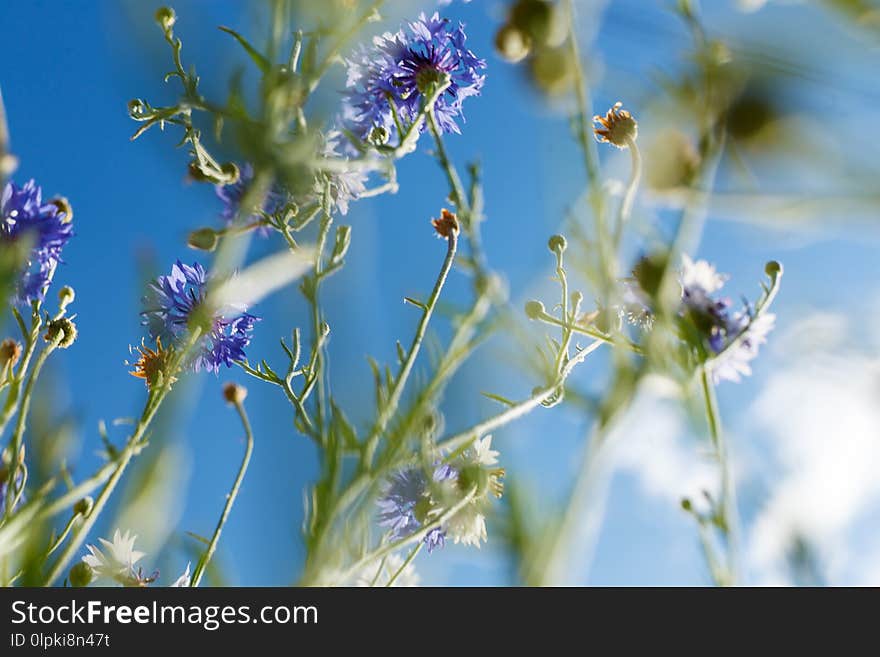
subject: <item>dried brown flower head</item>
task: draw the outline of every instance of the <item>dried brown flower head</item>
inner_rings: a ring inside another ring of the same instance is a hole
[[[459,232],[459,223],[455,214],[444,208],[441,211],[441,217],[438,219],[432,219],[432,224],[439,236],[443,238],[448,239],[455,233]]]
[[[621,149],[629,147],[630,143],[635,142],[638,136],[638,124],[629,111],[622,109],[622,102],[618,101],[607,113],[604,117],[597,115],[593,117],[593,121],[601,126],[594,128],[594,135],[599,143],[609,143]]]
[[[22,345],[11,338],[5,338],[0,344],[0,368],[4,368],[8,365],[13,367],[18,361],[22,352]]]
[[[231,404],[241,404],[247,396],[247,389],[244,387],[233,382],[227,382],[223,388],[223,396],[226,401]]]
[[[167,368],[174,350],[164,348],[160,338],[156,338],[156,349],[151,349],[143,343],[134,349],[139,355],[138,360],[133,363],[125,363],[135,368],[129,374],[138,378],[144,379],[146,385],[150,389],[159,382],[162,376],[167,376]],[[172,376],[169,383],[173,383],[177,380]]]

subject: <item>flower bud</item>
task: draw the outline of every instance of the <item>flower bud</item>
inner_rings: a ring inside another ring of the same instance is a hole
[[[74,215],[72,207],[69,201],[66,197],[57,197],[50,200],[49,203],[56,206],[58,214],[63,214],[62,223],[71,223]]]
[[[56,320],[50,321],[47,326],[47,331],[43,338],[48,342],[57,342],[58,348],[68,348],[73,344],[77,336],[77,329],[75,323],[67,317],[63,317]]]
[[[533,82],[545,93],[551,95],[560,95],[569,91],[576,78],[574,67],[570,54],[565,47],[547,48],[537,51],[531,61],[530,71]]]
[[[531,51],[531,40],[527,33],[524,32],[512,23],[507,23],[500,28],[495,37],[495,44],[496,52],[505,60],[510,63],[516,63],[521,61],[529,55]]]
[[[566,35],[566,25],[561,13],[555,5],[547,0],[518,0],[510,12],[510,23],[525,34],[533,42],[540,45],[553,47],[561,45]]]
[[[561,255],[567,249],[567,240],[563,235],[557,234],[550,237],[548,241],[548,247],[551,252]]]
[[[542,302],[535,300],[530,300],[525,305],[525,312],[528,318],[534,320],[540,318],[546,314],[545,308]]]
[[[765,266],[765,272],[769,277],[774,278],[782,275],[783,271],[782,265],[777,261],[769,261]]]
[[[229,382],[223,386],[223,397],[228,403],[237,405],[243,403],[247,396],[247,389],[233,382]]]
[[[128,104],[128,111],[130,116],[135,119],[139,119],[146,112],[147,106],[142,100],[137,98],[129,101]]]
[[[5,338],[0,344],[0,369],[4,369],[7,365],[14,366],[18,361],[22,352],[22,345],[13,339],[11,338]]]
[[[82,498],[74,505],[73,510],[74,514],[77,514],[83,516],[87,516],[91,511],[94,505],[94,500],[89,496],[85,496],[87,497]]]
[[[375,126],[371,131],[368,137],[367,141],[374,146],[381,146],[387,144],[390,138],[390,133],[384,126]]]
[[[155,12],[155,19],[162,29],[166,31],[171,30],[177,19],[175,12],[170,7],[162,7]]]
[[[62,309],[66,308],[69,305],[74,302],[75,298],[75,290],[70,286],[63,286],[59,291],[58,296],[60,305]]]
[[[219,236],[216,230],[209,227],[205,227],[191,232],[188,237],[187,243],[190,248],[210,252],[215,250],[219,241]]]
[[[69,582],[74,587],[84,587],[89,585],[94,578],[94,573],[91,567],[87,563],[80,561],[72,567],[69,573]]]

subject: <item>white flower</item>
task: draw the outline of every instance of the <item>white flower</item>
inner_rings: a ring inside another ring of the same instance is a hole
[[[686,298],[688,292],[700,296],[712,294],[722,288],[728,277],[717,272],[715,266],[704,260],[693,261],[688,255],[684,253],[680,277],[680,282]]]
[[[750,376],[752,372],[750,363],[758,354],[760,345],[766,343],[768,335],[775,325],[775,314],[765,312],[753,319],[744,314],[740,314],[733,320],[734,324],[739,325],[742,333],[732,332],[732,338],[737,342],[726,347],[711,361],[711,372],[713,380],[716,384],[723,380],[739,382],[742,376]]]
[[[473,463],[487,466],[497,464],[498,460],[499,452],[491,449],[492,435],[476,440],[473,446]]]
[[[448,520],[444,527],[448,535],[457,544],[472,545],[480,549],[481,543],[488,540],[485,516],[482,511],[484,498],[472,500]]]
[[[130,535],[129,530],[122,534],[117,528],[114,533],[112,542],[103,538],[99,539],[106,553],[93,545],[86,545],[90,553],[81,559],[91,567],[96,576],[112,579],[124,585],[138,585],[140,580],[134,570],[134,565],[146,554],[134,549],[134,543],[137,537]]]
[[[169,587],[189,587],[191,582],[191,576],[190,569],[191,563],[188,563],[184,573],[173,583]]]
[[[501,497],[503,486],[500,480],[504,473],[504,469],[491,467],[497,465],[499,452],[491,449],[491,435],[474,442],[471,448],[467,450],[453,466],[458,476],[444,487],[453,493],[443,506],[449,509],[460,503],[463,495],[474,494],[471,498],[453,515],[443,524],[443,530],[456,544],[461,543],[478,547],[487,540],[486,516],[491,506],[491,497]]]

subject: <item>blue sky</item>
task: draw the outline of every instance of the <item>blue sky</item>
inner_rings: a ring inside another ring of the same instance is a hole
[[[183,246],[189,229],[215,222],[219,206],[210,189],[185,183],[185,153],[173,150],[178,135],[153,131],[132,144],[126,101],[137,96],[162,105],[175,93],[160,81],[170,62],[148,2],[65,2],[34,0],[5,3],[0,31],[0,77],[21,181],[33,176],[47,193],[67,195],[75,209],[76,231],[56,280],[75,286],[80,336],[75,346],[55,359],[60,404],[70,406],[79,424],[80,477],[97,461],[97,421],[138,414],[145,391],[127,372],[128,346],[140,341],[139,308],[144,262],[167,268],[174,259],[196,257]],[[165,487],[171,505],[149,521],[177,532],[210,533],[243,449],[233,413],[220,402],[220,385],[230,378],[247,384],[257,443],[253,464],[222,541],[221,556],[234,583],[260,585],[294,581],[301,562],[302,489],[315,473],[315,452],[292,430],[290,409],[277,393],[233,371],[188,382],[179,421],[154,439],[177,465]],[[548,281],[550,260],[545,244],[583,188],[579,154],[569,135],[564,103],[546,103],[532,91],[519,71],[491,54],[500,2],[480,0],[448,10],[467,22],[472,49],[490,60],[484,95],[467,103],[464,135],[450,139],[451,153],[460,164],[476,157],[483,163],[487,214],[485,241],[491,264],[505,275],[515,306],[538,294],[556,294]],[[446,184],[424,148],[401,163],[399,194],[358,203],[346,220],[354,226],[348,267],[327,286],[328,315],[333,327],[331,363],[336,393],[356,420],[366,422],[373,394],[365,354],[391,361],[396,340],[410,336],[416,317],[400,300],[427,292],[443,254],[426,221],[444,205]],[[808,159],[803,168],[782,169],[773,159],[751,159],[752,191],[797,194],[824,188],[833,173],[869,160],[876,147],[876,85],[869,76],[877,48],[824,13],[804,6],[772,3],[757,14],[741,14],[728,2],[706,3],[709,28],[745,44],[766,40],[779,50],[798,53],[811,73],[798,78],[796,101],[822,144],[823,113],[836,112],[840,137],[858,144],[823,167]],[[854,306],[877,308],[877,230],[871,223],[846,224],[833,209],[808,231],[735,210],[711,212],[700,254],[731,274],[731,290],[754,296],[767,259],[782,260],[787,268],[773,340],[781,340],[814,315],[850,318]],[[610,584],[697,584],[707,582],[691,522],[673,503],[679,491],[657,494],[641,461],[627,458],[612,481],[602,534],[589,575],[573,569],[571,581]],[[590,59],[596,77],[595,106],[603,109],[619,98],[636,102],[657,94],[656,70],[674,71],[682,65],[685,34],[659,3],[629,1],[607,7]],[[495,436],[509,472],[534,487],[537,507],[552,509],[576,468],[587,421],[573,412],[541,412]],[[246,63],[236,46],[214,26],[224,24],[255,34],[261,19],[258,2],[176,2],[185,61],[195,63],[208,94],[222,95],[228,74]],[[490,344],[458,377],[444,405],[448,429],[459,428],[493,411],[493,404],[475,394],[482,389],[520,397],[534,385],[513,367],[498,363],[512,358],[509,346]],[[746,383],[721,387],[721,404],[746,463],[778,448],[766,445],[760,396],[784,367],[801,361],[779,345],[771,345]],[[504,584],[508,566],[491,543],[478,554],[456,546],[417,562],[426,584]],[[257,309],[264,317],[250,352],[278,361],[277,338],[308,321],[294,289],[276,294]],[[744,518],[758,518],[773,497],[744,473]],[[670,420],[678,452],[699,453],[686,427]],[[187,557],[171,548],[162,561],[163,569],[181,569]],[[721,180],[732,191],[742,179],[732,168]],[[612,172],[622,171],[614,153],[602,152]],[[650,435],[652,423],[648,416],[631,431]],[[868,349],[857,331],[845,349]],[[585,46],[594,26],[585,1]],[[876,534],[861,535],[851,538],[880,548]],[[781,482],[797,460],[769,477]],[[453,278],[451,291],[464,289],[461,277]],[[585,367],[580,382],[589,385],[591,367]],[[807,53],[798,40],[814,43]]]

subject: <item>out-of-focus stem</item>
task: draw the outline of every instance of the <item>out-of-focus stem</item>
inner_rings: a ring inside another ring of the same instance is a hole
[[[714,386],[708,368],[704,366],[700,373],[700,380],[710,437],[719,465],[721,476],[720,504],[717,510],[721,515],[721,528],[727,549],[726,585],[732,585],[737,581],[738,565],[738,513],[736,507],[735,487],[732,480],[729,461],[720,418]]]
[[[250,423],[242,401],[236,400],[234,406],[241,420],[246,436],[246,444],[244,456],[231,489],[227,496],[225,504],[217,525],[204,554],[198,563],[191,579],[191,587],[197,587],[202,579],[203,574],[215,552],[222,531],[234,503],[247,470],[253,449],[254,439]]]

